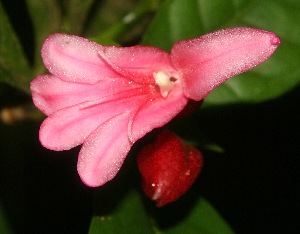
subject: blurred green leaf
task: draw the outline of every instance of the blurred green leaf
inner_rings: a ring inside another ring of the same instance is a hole
[[[35,40],[35,49],[34,53],[35,55],[34,66],[33,71],[34,69],[34,75],[41,73],[43,73],[45,69],[42,62],[41,55],[41,48],[43,43],[47,36],[56,32],[61,31],[61,17],[62,11],[57,1],[49,0],[42,0],[44,1],[36,0],[27,0],[26,2],[31,18],[34,30]]]
[[[12,233],[11,229],[10,229],[5,216],[3,211],[1,203],[0,204],[0,233],[5,234],[7,234]]]
[[[65,31],[68,33],[81,35],[88,17],[89,13],[91,7],[95,1],[96,0],[64,0],[66,1],[62,1],[64,21],[63,26]]]
[[[116,207],[109,212],[106,212],[93,217],[90,228],[89,234],[100,234],[105,233],[109,234],[122,233],[126,234],[137,233],[147,233],[151,234],[155,233],[152,225],[149,218],[146,214],[143,204],[139,195],[136,191],[132,190],[125,195],[125,196]],[[111,197],[102,201],[106,204],[102,204],[103,207],[106,207],[109,202],[109,199],[114,199]]]
[[[96,36],[91,39],[101,44],[112,45],[120,45],[121,42],[126,43],[126,40],[133,39],[138,35],[139,36],[144,29],[145,21],[149,22],[148,21],[148,16],[153,13],[158,9],[160,0],[141,0],[134,5],[134,9],[124,15],[124,10],[122,7],[122,13],[119,9],[114,15],[120,15],[120,19],[118,20],[105,30],[96,34]],[[101,20],[104,22],[107,20]]]
[[[122,192],[115,191],[115,194],[120,198],[118,199],[112,194],[110,189],[109,195],[102,191],[98,191],[96,208],[98,205],[97,215],[94,215],[92,219],[89,232],[91,234],[108,233],[153,233],[167,234],[196,233],[213,234],[215,233],[230,234],[234,233],[229,226],[212,206],[202,197],[198,198],[197,194],[190,192],[177,202],[162,208],[155,208],[154,203],[149,200],[149,204],[152,208],[152,212],[144,208],[144,204],[141,200],[140,195],[136,190],[127,190],[126,194],[123,196]],[[165,223],[169,223],[166,228]],[[115,204],[117,200],[117,204],[115,207]]]
[[[218,233],[225,234],[231,234],[235,233],[232,230],[215,209],[210,205],[208,201],[201,197],[197,201],[193,208],[192,208],[187,216],[177,225],[171,227],[163,231],[162,233],[167,234],[180,234],[184,233],[195,234],[201,233],[202,234],[214,234]]]
[[[14,31],[4,10],[1,1],[0,3],[0,82],[6,82],[12,86],[29,93],[29,84],[32,78],[32,73],[19,41]]]
[[[92,37],[93,40],[101,44],[111,45],[128,44],[137,37],[140,37],[141,31],[144,31],[144,26],[147,21],[148,23],[148,15],[156,10],[159,4],[157,2],[161,0],[147,0],[133,1],[135,0],[127,1],[101,1],[101,8],[100,5],[100,1],[93,5],[95,5],[93,10],[90,15],[89,19],[86,23],[85,33],[88,37]]]
[[[112,1],[104,0],[102,1],[97,1],[94,5],[93,11],[92,11],[86,24],[85,33],[88,37],[101,37],[102,32],[107,34],[106,30],[115,30],[110,27],[116,28],[122,22],[122,18],[135,7],[135,3],[132,0],[128,1]],[[115,38],[110,39],[114,40]]]
[[[225,0],[167,0],[163,4],[145,35],[142,44],[157,46],[169,50],[174,42],[181,40],[200,36],[208,32],[227,27],[243,26],[259,28],[274,32],[281,37],[282,44],[271,58],[261,66],[227,81],[211,93],[205,100],[205,105],[220,105],[236,103],[243,103],[247,102],[251,103],[265,101],[279,96],[289,91],[299,85],[300,79],[300,68],[298,64],[300,63],[300,43],[298,39],[300,36],[300,27],[297,25],[300,20],[300,6],[299,1],[293,0],[286,1],[282,0],[267,0],[263,1],[251,0],[252,1],[240,0],[233,1]]]

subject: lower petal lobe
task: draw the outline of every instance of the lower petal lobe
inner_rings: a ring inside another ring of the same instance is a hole
[[[86,185],[93,187],[101,186],[111,179],[113,179],[121,167],[125,158],[127,155],[133,143],[129,139],[127,133],[127,125],[130,113],[127,112],[117,115],[106,121],[94,131],[90,135],[85,141],[79,154],[77,170],[82,180]]]

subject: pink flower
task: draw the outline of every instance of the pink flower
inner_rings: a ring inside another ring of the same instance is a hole
[[[80,37],[71,35],[55,34],[47,38],[42,49],[42,57],[45,65],[51,74],[38,76],[31,82],[31,91],[35,105],[48,116],[41,126],[40,131],[40,141],[44,147],[57,151],[68,150],[83,143],[78,160],[78,172],[83,182],[89,186],[100,186],[115,177],[131,147],[135,142],[153,129],[163,126],[178,114],[185,106],[189,99],[199,101],[220,84],[229,78],[252,68],[263,62],[273,53],[280,43],[279,38],[273,33],[251,28],[232,28],[211,33],[198,38],[175,43],[170,53],[154,47],[142,46],[123,47],[103,46]]]

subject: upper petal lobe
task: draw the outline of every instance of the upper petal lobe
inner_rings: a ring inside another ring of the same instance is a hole
[[[104,46],[98,44],[81,37],[71,35],[59,34],[54,34],[47,38],[42,48],[42,55],[43,61],[48,70],[54,75],[55,75],[66,81],[85,83],[91,84],[103,79],[119,77],[120,76],[99,58],[99,51],[103,51]]]
[[[172,71],[174,69],[171,64],[170,55],[166,52],[158,48],[147,46],[136,45],[138,46],[124,47],[106,46],[99,54],[103,60],[107,62],[114,70],[125,77],[130,81],[133,81],[142,84],[154,84],[153,73],[162,70]]]
[[[258,65],[266,60],[276,49],[280,43],[279,38],[273,33],[261,30],[241,27],[222,30],[207,34],[199,38],[185,41],[181,41],[175,44],[171,52],[171,57],[174,67],[182,72],[183,87],[186,97],[196,100],[201,100],[211,91],[224,81],[233,76],[246,71]]]

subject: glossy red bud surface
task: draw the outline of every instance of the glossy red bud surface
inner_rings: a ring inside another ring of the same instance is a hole
[[[203,164],[203,158],[201,153],[195,148],[182,141],[178,136],[171,132],[167,131],[163,131],[158,134],[153,142],[145,146],[140,152],[137,159],[138,167],[142,177],[143,188],[146,195],[156,202],[157,207],[161,207],[176,200],[184,194],[191,186],[201,171]]]

